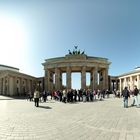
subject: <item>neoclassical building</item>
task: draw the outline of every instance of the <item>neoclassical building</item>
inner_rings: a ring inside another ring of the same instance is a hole
[[[0,65],[0,95],[7,95],[11,96],[16,95],[20,95],[18,96],[24,95],[29,91],[33,91],[37,83],[37,81],[38,79],[32,76],[26,74],[20,73],[18,68],[13,67],[4,65]]]
[[[126,87],[128,87],[128,89],[132,91],[134,88],[134,86],[137,86],[138,89],[140,89],[140,67],[138,67],[133,70],[129,72],[116,76],[109,76],[109,84],[110,82],[109,86],[110,90],[116,90],[114,89],[121,91]]]
[[[93,89],[108,89],[108,71],[110,63],[107,58],[96,57],[88,56],[86,54],[76,51],[72,52],[74,53],[68,52],[70,53],[64,56],[66,57],[60,57],[56,58],[46,59],[44,63],[43,64],[45,72],[45,89],[48,90],[58,90],[63,89],[62,80],[62,74],[65,73],[66,73],[66,89],[70,89],[72,88],[71,77],[72,73],[75,72],[80,72],[81,74],[81,87],[82,89],[86,89],[87,87],[86,84],[86,74],[87,72],[90,73],[90,87],[88,87],[88,88]]]
[[[136,85],[139,90],[140,88],[140,67],[138,67],[134,69],[134,70],[127,73],[126,73],[119,75],[118,80],[119,78],[119,90],[122,91],[126,85],[130,90],[133,90],[135,85]]]

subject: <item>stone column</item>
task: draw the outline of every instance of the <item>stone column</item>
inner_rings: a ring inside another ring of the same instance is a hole
[[[48,69],[46,70],[45,71],[45,88],[46,92],[48,90],[50,90],[50,83],[51,85],[50,80],[50,70]]]
[[[114,82],[116,81],[112,80],[112,88],[113,92],[115,88]]]
[[[122,86],[121,79],[119,79],[120,81],[120,86],[119,89],[120,87],[120,92],[122,92]]]
[[[106,76],[105,69],[103,69],[102,72],[102,89],[105,89],[106,84],[105,86],[106,82],[105,84],[106,80],[105,82],[106,78],[105,80]]]
[[[6,95],[5,90],[6,86],[5,88],[6,84],[6,81],[4,76],[3,81],[3,95]]]
[[[20,95],[18,96],[22,95],[23,91],[23,80],[24,79],[20,78],[19,86],[20,84],[19,88],[20,86],[19,91],[18,95]]]
[[[82,67],[81,76],[81,87],[82,89],[86,89],[86,67],[84,67],[86,66]]]
[[[115,80],[116,84],[116,90],[118,90],[118,80]]]
[[[106,68],[105,71],[105,89],[109,89],[109,84],[108,81],[109,83],[108,78],[108,68]]]
[[[9,87],[8,85],[9,89],[9,95],[12,96],[14,95],[14,78],[15,77],[11,76],[9,78]]]
[[[98,86],[98,79],[99,81],[98,76],[98,67],[96,67],[94,68],[94,72],[93,77],[94,75],[93,81],[94,89],[97,90]]]
[[[6,91],[6,95],[9,95],[9,76],[7,76],[6,80],[7,80],[6,84],[7,90]]]
[[[103,72],[102,70],[103,76],[102,74],[103,78],[103,82],[102,80],[103,84],[103,89],[108,89],[108,69],[103,69]]]
[[[60,89],[62,89],[62,72],[60,70],[60,80],[59,78],[60,82]]]
[[[3,95],[3,78],[1,78],[1,95]]]
[[[55,90],[58,90],[58,68],[55,68]]]
[[[137,75],[137,88],[140,89],[140,75]]]
[[[105,76],[104,71],[102,68],[99,72],[99,83],[98,87],[101,91],[104,87],[104,74]]]
[[[94,79],[94,75],[93,77],[94,73],[94,69],[92,69],[90,73],[90,87],[93,91],[94,87],[94,81],[93,83]]]
[[[126,85],[127,87],[126,78],[124,78],[123,89]]]
[[[13,80],[13,95],[15,95],[16,91],[16,77],[14,75]]]
[[[91,70],[91,89],[93,90],[97,90],[97,84],[98,80],[97,82],[98,79],[97,74],[98,76],[98,71],[96,66],[95,68]]]
[[[60,90],[60,70],[57,68],[55,68],[55,90]]]
[[[133,90],[133,78],[134,77],[130,76],[130,90]]]
[[[71,71],[70,67],[67,67],[66,74],[66,85],[67,89],[71,89]]]
[[[50,85],[49,84],[50,87],[51,92],[53,90],[55,90],[54,83],[54,72],[53,71],[55,71],[54,69],[52,72],[51,70],[50,73],[50,77],[49,81]]]

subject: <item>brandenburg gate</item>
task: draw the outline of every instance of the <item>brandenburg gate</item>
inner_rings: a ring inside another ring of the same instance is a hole
[[[107,58],[96,57],[88,56],[83,52],[78,51],[76,46],[75,49],[75,50],[71,52],[69,49],[69,54],[65,55],[65,57],[61,57],[48,59],[45,60],[45,63],[41,64],[44,66],[45,74],[45,90],[61,90],[65,87],[62,84],[62,74],[65,73],[66,73],[66,89],[71,89],[72,83],[71,84],[72,77],[71,79],[72,72],[80,72],[81,74],[81,89],[87,89],[86,82],[86,73],[89,72],[90,74],[90,86],[87,88],[94,89],[108,89],[108,71],[110,63]]]

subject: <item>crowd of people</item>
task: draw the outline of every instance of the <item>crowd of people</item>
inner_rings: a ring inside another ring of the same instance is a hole
[[[58,101],[66,103],[69,102],[81,102],[79,101],[87,102],[91,101],[91,102],[97,99],[102,100],[104,97],[105,99],[105,96],[109,97],[109,93],[110,94],[108,90],[93,90],[93,91],[89,89],[87,90],[83,89],[77,90],[70,89],[68,90],[64,89],[63,91],[59,90],[57,91],[53,91],[51,96],[56,100],[60,100]]]
[[[66,103],[81,102],[91,102],[98,99],[99,100],[103,100],[104,97],[109,98],[109,95],[112,93],[108,90],[97,90],[97,91],[95,90],[93,91],[89,89],[87,90],[83,89],[82,91],[82,89],[78,90],[68,89],[70,90],[63,89],[65,90],[60,90],[49,92],[50,91],[45,92],[47,91],[39,92],[36,88],[34,92],[35,93],[29,92],[28,91],[27,100],[31,101],[35,101],[35,106],[38,106],[38,102],[46,102],[48,98],[48,96],[52,96],[50,98],[55,100],[58,101]]]
[[[109,98],[109,95],[112,94],[115,96],[113,97],[119,97],[117,98],[123,97],[123,102],[124,108],[127,108],[128,106],[128,100],[131,94],[133,98],[133,101],[131,105],[132,106],[137,105],[135,106],[139,107],[139,103],[138,99],[139,89],[138,91],[137,86],[134,86],[134,90],[132,91],[128,90],[128,87],[125,87],[123,91],[121,93],[118,89],[118,91],[115,90],[111,92],[112,91],[106,90],[89,90],[91,89],[84,90],[86,89],[75,90],[71,89],[67,90],[66,89],[62,90],[52,91],[53,92],[47,91],[46,93],[45,89],[43,92],[39,92],[38,89],[35,89],[34,93],[28,92],[27,99],[28,99],[35,102],[35,106],[37,107],[39,106],[39,102],[46,102],[48,100],[48,96],[52,96],[50,98],[55,100],[58,101],[66,103],[81,102],[92,102],[96,100],[100,100],[100,101],[104,99],[105,98]]]

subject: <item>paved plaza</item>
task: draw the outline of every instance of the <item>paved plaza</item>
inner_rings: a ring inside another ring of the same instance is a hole
[[[53,100],[49,100],[45,103],[40,103],[40,107],[35,107],[34,102],[30,102],[25,99],[15,99],[8,97],[0,96],[0,140],[140,140],[140,108],[132,107],[127,108],[123,108],[122,103],[122,99],[114,98],[112,97],[103,101],[90,102],[84,103],[83,102],[70,104],[70,103],[65,104]],[[132,102],[132,99],[129,99],[129,106]]]

